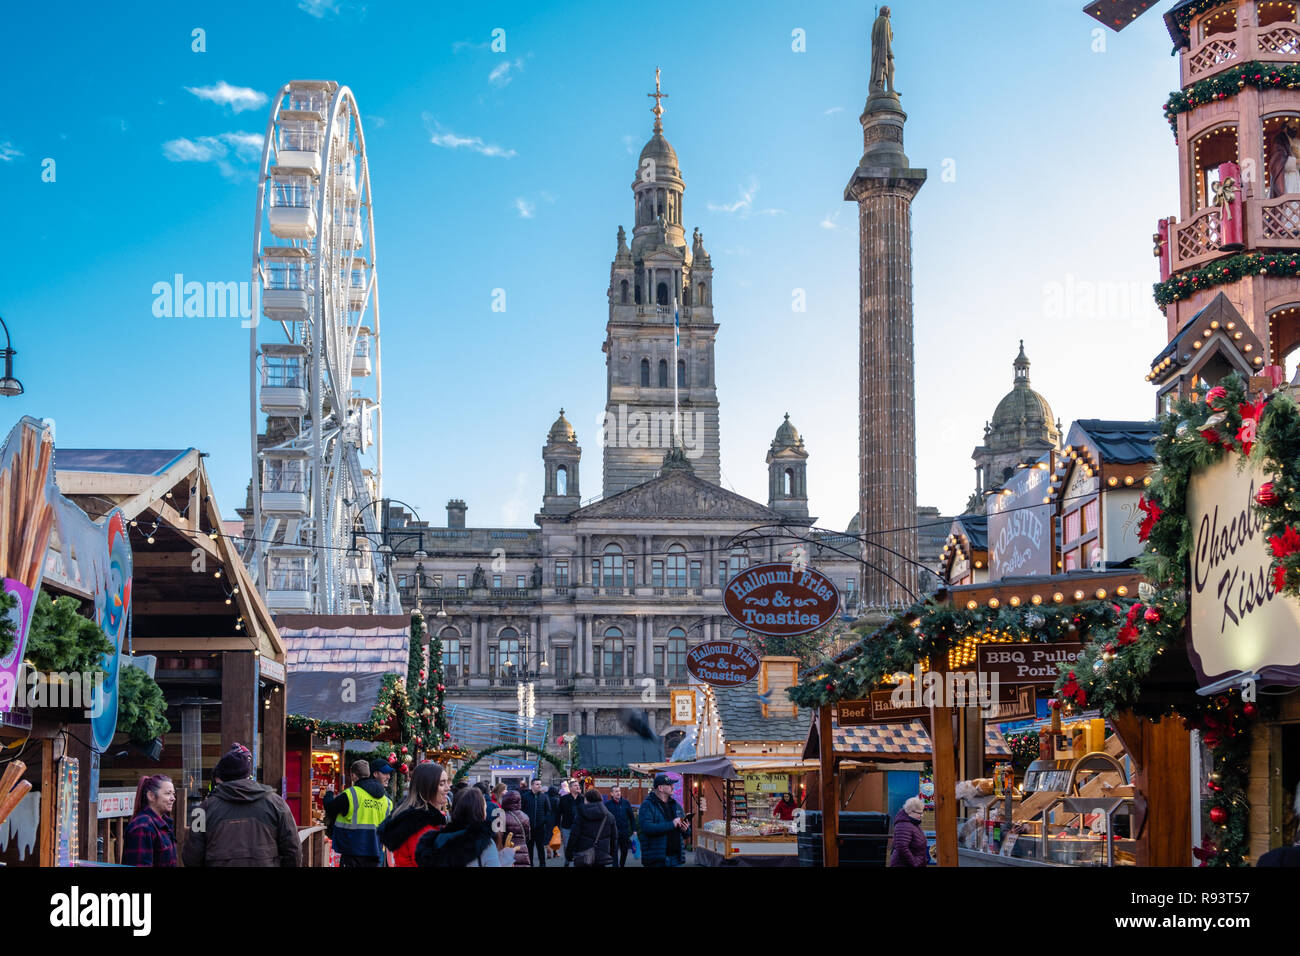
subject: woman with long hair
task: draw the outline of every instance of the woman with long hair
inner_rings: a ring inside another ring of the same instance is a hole
[[[492,831],[486,821],[486,803],[480,790],[471,786],[459,791],[455,799],[449,824],[440,831],[426,833],[418,842],[415,852],[415,858],[419,867],[500,867],[500,861]]]
[[[121,863],[126,866],[149,867],[177,867],[177,853],[171,817],[176,795],[174,785],[167,775],[158,774],[151,776],[142,776],[138,784],[133,815],[125,830]]]
[[[415,851],[419,841],[426,833],[437,832],[447,825],[448,819],[442,808],[446,806],[450,779],[441,765],[433,762],[425,762],[418,765],[411,774],[407,795],[391,816],[380,825],[379,836],[384,846],[393,853],[394,865],[400,867],[416,867]]]

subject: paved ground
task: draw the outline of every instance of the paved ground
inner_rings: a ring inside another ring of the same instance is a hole
[[[641,868],[641,863],[639,858],[629,852],[627,863],[627,868]],[[684,865],[689,866],[695,865],[692,851],[688,850],[686,856]],[[562,864],[562,860],[547,860],[547,867],[558,866]]]

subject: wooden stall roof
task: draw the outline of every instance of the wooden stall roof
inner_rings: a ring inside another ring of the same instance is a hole
[[[277,616],[276,620],[287,652],[286,665],[290,672],[346,671],[352,673],[393,673],[404,675],[408,668],[411,618],[405,615],[332,615],[294,614]]]
[[[190,448],[181,450],[137,449],[60,449],[56,459],[56,481],[61,492],[94,518],[118,506],[129,522],[133,559],[133,643],[136,651],[200,649],[209,651],[255,649],[272,660],[284,663],[285,649],[275,624],[227,533],[200,452]],[[234,626],[241,617],[243,630]]]

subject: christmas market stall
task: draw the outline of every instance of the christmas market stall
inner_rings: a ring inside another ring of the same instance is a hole
[[[955,517],[941,554],[941,578],[951,586],[984,583],[988,578],[988,520],[986,514],[968,514]]]
[[[75,452],[55,451],[52,431],[42,422],[25,416],[10,432],[0,450],[0,606],[0,865],[65,866],[96,860],[96,808],[99,785],[99,757],[119,739],[150,739],[165,725],[163,700],[156,683],[123,652],[133,598],[132,550],[123,513],[108,503],[89,514],[56,488],[56,468]]]
[[[596,735],[580,734],[574,736],[571,746],[571,775],[584,782],[590,780],[590,784],[605,794],[615,786],[621,787],[625,799],[638,806],[650,793],[650,781],[645,775],[635,771],[632,767],[662,762],[664,744],[660,738],[635,735]]]
[[[116,510],[121,513],[134,556],[130,629],[123,645],[155,680],[130,730],[104,753],[97,781],[106,788],[132,788],[141,775],[168,774],[176,784],[175,831],[181,847],[188,835],[189,809],[204,797],[214,763],[236,742],[252,750],[256,779],[278,789],[284,776],[285,656],[277,628],[241,558],[236,540],[226,533],[201,451],[190,449],[64,449],[57,456],[57,481],[62,492],[92,516]],[[123,692],[141,683],[136,669],[123,671]],[[117,845],[104,826],[105,857],[116,857]]]
[[[682,774],[684,807],[692,817],[695,860],[701,865],[792,866],[798,863],[797,821],[780,819],[773,810],[784,793],[792,793],[795,805],[802,808],[805,791],[804,775],[817,765],[800,757],[810,715],[801,712],[786,698],[785,690],[797,681],[799,658],[770,656],[759,659],[758,679],[734,687],[703,685],[695,733],[695,760],[687,763],[670,763],[658,768]]]

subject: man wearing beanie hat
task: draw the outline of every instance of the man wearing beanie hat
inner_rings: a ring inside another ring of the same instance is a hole
[[[685,857],[684,844],[689,825],[682,809],[673,796],[674,780],[665,774],[658,774],[654,779],[654,790],[641,805],[639,820],[642,848],[642,866],[647,867],[672,867],[684,865]]]
[[[301,848],[296,825],[285,801],[269,787],[253,781],[252,753],[245,747],[236,743],[221,759],[214,770],[214,789],[187,821],[190,828],[182,853],[184,866],[237,867],[296,867],[300,865]]]

